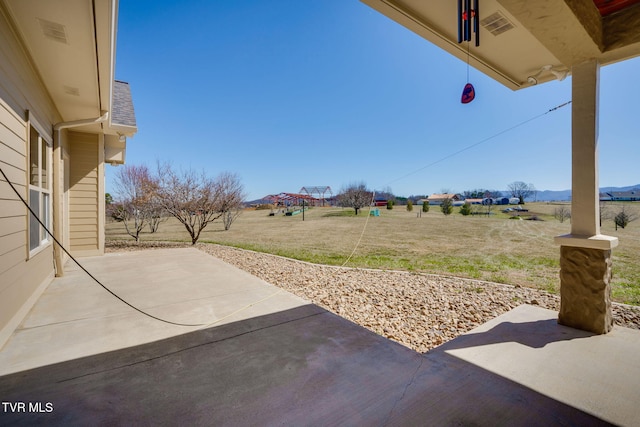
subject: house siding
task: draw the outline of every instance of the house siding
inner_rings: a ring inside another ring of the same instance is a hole
[[[52,245],[45,246],[43,250],[30,257],[28,249],[28,211],[2,176],[0,182],[0,348],[53,277],[52,252]],[[27,123],[0,99],[0,166],[22,197],[27,199]]]
[[[28,194],[27,177],[28,124],[27,117],[35,117],[50,140],[53,123],[60,119],[51,99],[34,69],[0,7],[0,166],[22,197],[26,199]],[[5,343],[52,279],[54,274],[53,260],[53,245],[47,245],[35,254],[29,254],[28,243],[28,211],[4,179],[0,175],[0,348]]]
[[[101,178],[99,164],[100,159],[99,146],[99,135],[75,132],[69,132],[69,151],[71,160],[70,164],[69,214],[70,250],[72,254],[82,256],[99,254],[104,250],[101,246],[101,233],[99,217],[100,191]]]

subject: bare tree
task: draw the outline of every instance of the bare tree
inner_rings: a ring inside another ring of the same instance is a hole
[[[197,242],[203,229],[210,223],[221,217],[223,213],[219,208],[221,188],[215,180],[206,176],[204,172],[198,173],[191,169],[177,173],[168,163],[158,165],[158,177],[159,184],[158,199],[163,208],[183,225],[189,234],[193,245]]]
[[[229,230],[232,224],[242,212],[243,201],[246,196],[242,185],[239,178],[236,174],[225,172],[218,176],[216,181],[219,186],[219,198],[220,198],[218,206],[219,211],[222,212],[222,217],[225,230]]]
[[[533,184],[527,184],[521,181],[517,181],[508,185],[508,190],[512,197],[518,197],[520,200],[519,204],[524,204],[526,198],[531,196],[536,190]]]
[[[148,221],[150,233],[154,233],[158,230],[160,223],[167,221],[168,217],[164,215],[165,211],[158,199],[157,195],[155,195],[153,200],[150,205],[149,210],[149,216]]]
[[[486,190],[484,194],[484,198],[497,199],[502,197],[502,192],[498,190]]]
[[[567,219],[571,218],[571,212],[568,206],[564,205],[562,205],[554,209],[554,218],[558,220],[562,223]]]
[[[365,182],[350,184],[348,187],[344,188],[338,196],[339,203],[344,207],[353,207],[357,216],[359,211],[363,207],[368,206],[372,201],[373,197],[373,193],[367,189]]]
[[[222,219],[225,231],[229,230],[232,224],[238,217],[241,214],[242,210],[240,209],[235,209],[237,210],[233,210],[225,211],[222,216]]]
[[[602,221],[608,219],[612,218],[612,214],[610,210],[610,205],[604,201],[601,200],[599,204],[599,225],[602,226]]]
[[[123,222],[126,232],[138,242],[140,238],[140,234],[142,230],[149,222],[152,212],[153,201],[155,197],[157,189],[157,182],[151,174],[146,166],[126,165],[116,171],[115,182],[115,188],[118,202],[110,204],[108,208],[110,215],[115,219]]]
[[[534,202],[537,202],[537,195],[538,191],[534,184],[530,183],[529,185],[529,189],[531,193],[529,196],[533,196],[534,200]]]

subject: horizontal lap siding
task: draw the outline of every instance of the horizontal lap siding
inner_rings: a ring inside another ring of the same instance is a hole
[[[99,181],[98,176],[99,148],[97,135],[69,132],[70,161],[69,220],[70,242],[71,251],[86,251],[97,250],[99,246],[98,207]]]
[[[27,110],[45,129],[51,129],[54,123],[61,121],[56,109],[51,99],[24,50],[4,15],[0,10],[0,166],[22,197],[26,199],[28,194],[27,175]],[[31,307],[39,294],[53,276],[53,245],[48,245],[37,253],[29,257],[28,244],[28,211],[6,182],[0,176],[0,348]]]
[[[52,259],[52,246],[47,247],[29,259],[27,245],[28,239],[27,218],[27,209],[4,178],[0,176],[0,346],[10,335],[14,319],[36,291],[53,274]],[[0,166],[19,193],[22,198],[27,199],[26,169],[27,165],[27,132],[26,123],[0,99]]]
[[[4,274],[16,265],[25,262],[27,251],[26,245],[27,241],[27,209],[2,176],[0,178],[0,290],[8,281]],[[9,180],[16,188],[23,198],[27,198],[26,183],[26,168],[27,164],[26,153],[26,124],[3,103],[0,103],[0,166],[7,176]],[[21,253],[17,258],[16,253]]]

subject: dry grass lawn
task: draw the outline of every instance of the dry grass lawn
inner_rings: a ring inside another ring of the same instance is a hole
[[[415,206],[413,212],[407,212],[404,206],[396,206],[392,211],[381,208],[379,217],[367,217],[367,209],[356,218],[352,209],[332,208],[313,208],[306,212],[304,222],[302,215],[286,216],[279,214],[270,217],[268,210],[245,210],[228,231],[224,231],[221,221],[216,221],[203,231],[199,242],[210,242],[275,254],[316,263],[387,269],[417,271],[464,277],[537,288],[557,293],[559,285],[559,250],[552,237],[570,232],[570,222],[561,223],[552,216],[557,204],[531,203],[526,205],[530,212],[522,215],[536,215],[541,221],[511,219],[494,207],[494,215],[465,217],[457,213],[459,208],[454,208],[454,214],[445,217],[437,206],[432,206],[430,212],[419,215],[420,206]],[[602,225],[602,233],[618,237],[621,243],[614,251],[614,271],[613,296],[616,301],[640,306],[640,221],[631,223],[626,229],[615,231],[612,219]],[[157,234],[143,233],[141,240],[191,241],[182,225],[171,219],[161,225]],[[129,239],[120,223],[107,221],[107,241]]]

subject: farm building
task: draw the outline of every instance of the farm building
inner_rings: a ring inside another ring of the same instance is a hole
[[[78,0],[55,2],[45,0],[19,1],[2,0],[0,4],[0,142],[0,317],[0,348],[55,276],[62,276],[66,257],[46,229],[76,257],[104,254],[105,191],[104,175],[105,163],[124,164],[127,136],[132,136],[137,130],[129,84],[114,79],[117,18],[117,0]],[[28,206],[37,217],[29,214]]]
[[[374,200],[374,206],[379,207],[383,207],[387,205],[387,199],[385,198],[380,198],[376,197]]]
[[[445,199],[450,199],[453,201],[459,201],[463,199],[457,194],[449,193],[444,193],[442,194],[434,194],[430,195],[427,199],[423,199],[427,201],[429,205],[441,205]]]
[[[472,205],[481,205],[483,199],[477,198],[468,198],[464,201]]]
[[[607,200],[608,201],[640,201],[640,189],[633,189],[635,190],[620,192],[614,192],[604,193],[605,199],[601,193],[601,201]]]

